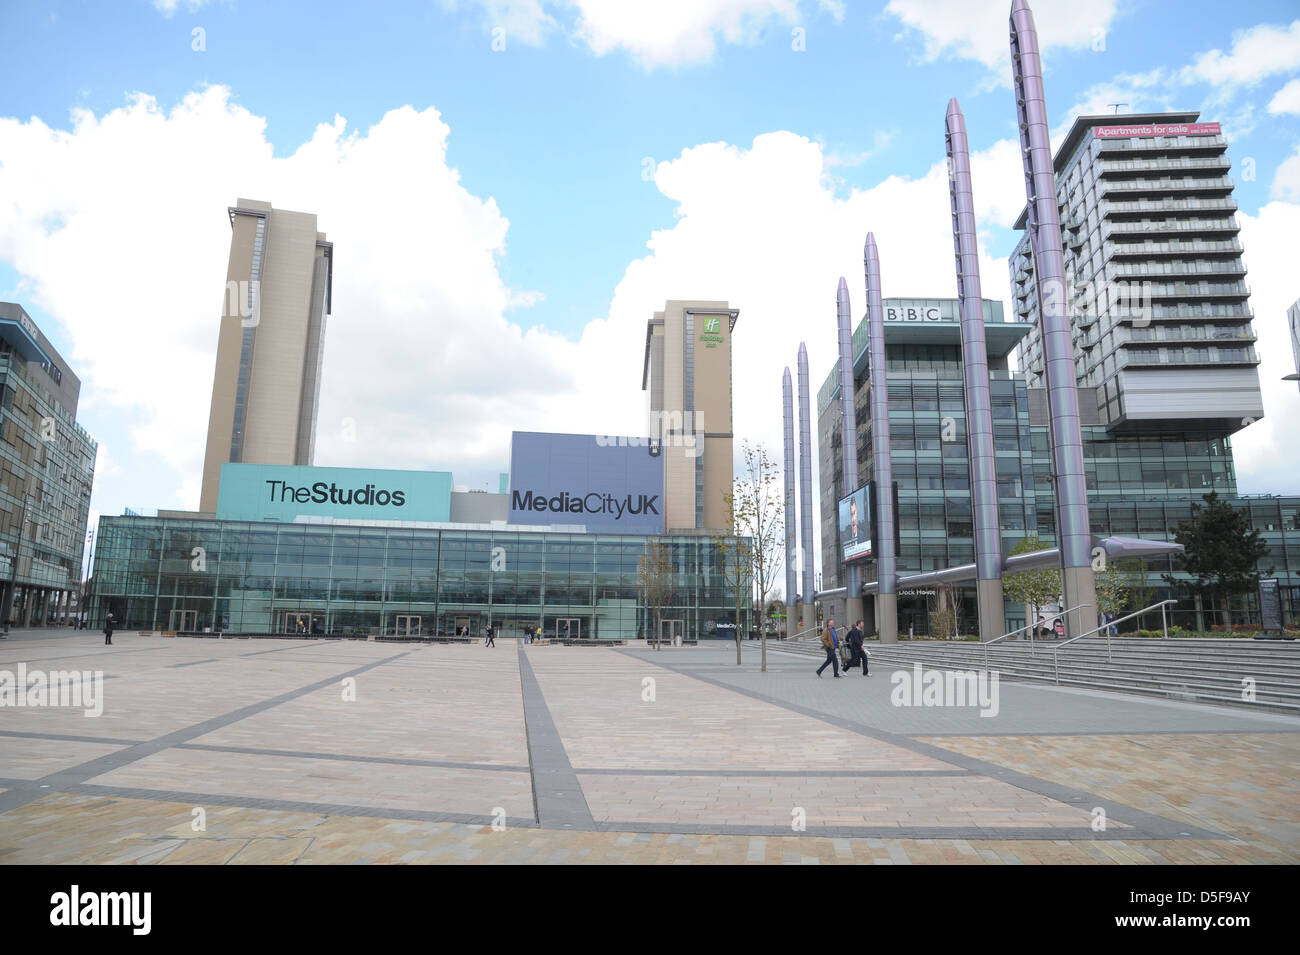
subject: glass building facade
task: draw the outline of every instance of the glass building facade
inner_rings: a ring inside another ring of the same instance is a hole
[[[646,608],[639,570],[648,542],[661,541],[671,553],[673,595],[659,616],[686,637],[733,637],[734,595],[721,571],[722,550],[706,535],[633,536],[490,528],[387,526],[340,523],[287,523],[107,516],[100,519],[92,605],[97,626],[111,609],[124,629],[395,636],[411,638],[479,633],[489,621],[505,636],[521,636],[524,626],[541,626],[548,637],[632,639],[653,637],[657,616]]]
[[[3,583],[0,621],[7,617],[18,627],[65,623],[80,611],[82,563],[97,449],[96,441],[75,421],[80,382],[20,305],[0,302],[0,579]]]
[[[1300,620],[1300,497],[1238,497],[1230,437],[1197,429],[1115,435],[1100,422],[1099,396],[1094,388],[1080,388],[1081,422],[1092,533],[1170,541],[1179,522],[1190,518],[1192,506],[1212,491],[1249,515],[1251,524],[1261,531],[1270,551],[1258,566],[1280,580],[1288,620]],[[915,329],[886,322],[886,348],[892,473],[898,495],[898,574],[911,575],[975,562],[963,379],[957,326],[932,327],[930,343],[896,342],[895,338],[916,338]],[[990,338],[990,386],[1002,548],[1004,556],[1026,537],[1037,534],[1044,547],[1056,546],[1045,389],[1028,387],[1023,376],[996,366],[1004,361]],[[837,369],[827,378],[817,397],[821,478],[823,591],[844,586],[835,505],[851,490],[842,488],[840,412]],[[871,390],[866,376],[865,343],[854,336],[858,471],[861,485],[872,480]],[[1190,630],[1216,621],[1199,616],[1190,593],[1161,579],[1167,573],[1179,577],[1171,557],[1145,559],[1147,585],[1153,592],[1150,603],[1172,597],[1181,600],[1171,619]],[[898,599],[900,632],[927,633],[931,590],[903,590]],[[977,631],[977,606],[973,580],[962,588],[963,633]],[[1024,624],[1024,607],[1006,601],[1007,631]],[[1254,597],[1232,604],[1239,622],[1254,610]],[[865,564],[864,580],[873,580],[874,564]]]

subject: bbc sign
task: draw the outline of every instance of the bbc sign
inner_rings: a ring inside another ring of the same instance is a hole
[[[652,454],[645,443],[611,441],[605,436],[524,432],[513,432],[511,451],[509,523],[530,525],[551,524],[583,525],[591,532],[638,534],[662,534],[664,525],[663,480],[663,458]]]

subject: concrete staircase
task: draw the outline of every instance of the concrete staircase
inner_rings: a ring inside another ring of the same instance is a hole
[[[868,642],[871,667],[883,671],[909,668],[916,662],[927,668],[954,670],[982,670],[997,670],[1001,679],[1108,690],[1189,701],[1300,713],[1300,643],[1293,641],[1264,641],[1248,639],[1150,639],[1131,637],[1111,637],[1109,654],[1105,637],[1079,639],[1053,654],[1054,641],[1005,641],[985,647],[975,642],[908,641],[886,646]],[[782,643],[779,649],[816,658],[825,654],[816,639]],[[1254,701],[1242,699],[1247,687],[1246,679],[1253,680]]]

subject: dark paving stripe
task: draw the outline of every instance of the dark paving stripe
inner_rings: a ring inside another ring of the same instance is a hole
[[[57,663],[64,660],[88,656],[98,656],[110,654],[117,656],[124,654],[146,652],[151,652],[169,648],[165,646],[153,647],[143,647],[128,649],[119,649],[119,645],[101,645],[101,651],[90,652],[32,659],[24,658],[18,658],[8,661],[0,660],[0,667],[6,667],[20,663],[26,663],[29,667],[34,663]]]
[[[168,665],[166,668],[180,668],[203,664],[214,662],[219,662],[217,658],[213,658],[211,659],[192,661]]]
[[[789,826],[779,827],[732,825],[600,822],[596,826],[597,831],[625,833],[756,836],[771,837],[783,836],[894,840],[907,839],[1006,841],[1108,841],[1139,842],[1186,838],[1181,836],[1153,834],[1134,829],[1109,829],[1104,832],[1094,832],[1087,826],[1076,828],[1048,827],[946,827],[896,826],[858,827],[809,827],[796,833]]]
[[[529,767],[524,765],[508,765],[409,758],[368,756],[339,753],[229,746],[192,743],[181,743],[174,748],[181,749],[255,755],[331,760],[340,761],[442,768],[497,771],[519,773],[529,772]]]
[[[7,737],[88,742],[121,745],[136,745],[144,741],[133,739],[105,738],[81,735],[45,733],[18,731],[10,731],[0,730],[0,736]]]
[[[960,777],[977,775],[967,770],[892,770],[864,771],[842,770],[760,770],[735,769],[721,770],[698,769],[581,768],[575,770],[577,775],[652,776],[798,778],[840,778],[923,777]]]
[[[1227,839],[1231,837],[1217,831],[1167,819],[1158,815],[1096,796],[1085,791],[1059,784],[903,736],[787,701],[693,672],[692,668],[673,664],[639,654],[620,651],[668,670],[817,720],[969,771],[1086,811],[1096,807],[1104,808],[1107,819],[1123,823],[1131,828],[1125,831],[1131,839]],[[1069,830],[1076,836],[1059,836],[1047,838],[1087,838],[1091,829]],[[1035,830],[1018,829],[1014,830],[988,830],[1019,833]],[[908,830],[900,827],[894,831],[906,838]],[[1021,835],[997,838],[1027,838]]]
[[[584,793],[569,760],[562,740],[556,728],[535,675],[520,642],[517,647],[525,724],[538,824],[543,828],[593,830],[595,822],[586,801]]]
[[[130,764],[151,755],[221,729],[234,723],[324,688],[336,685],[343,679],[355,676],[405,656],[407,652],[401,652],[262,701],[254,703],[159,737],[54,773],[35,781],[34,788],[20,789],[0,794],[0,815],[40,797],[39,783],[63,792],[90,779]]]

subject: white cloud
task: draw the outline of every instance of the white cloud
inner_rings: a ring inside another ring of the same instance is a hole
[[[168,18],[172,17],[178,8],[183,6],[191,13],[196,11],[210,0],[153,0],[153,7]]]
[[[1271,197],[1275,199],[1288,200],[1294,202],[1300,202],[1300,149],[1280,164],[1275,174],[1271,189]],[[1288,241],[1294,248],[1294,234]]]
[[[1010,81],[1009,23],[1010,5],[1006,0],[890,0],[884,12],[894,15],[908,28],[921,34],[925,47],[925,58],[931,61],[943,56],[972,59],[997,72],[1008,85]],[[1117,14],[1117,0],[1098,0],[1092,3],[1079,3],[1074,0],[1035,0],[1032,7],[1040,48],[1045,53],[1052,48],[1087,50],[1104,47],[1106,34]]]
[[[173,471],[181,505],[196,506],[230,229],[225,210],[239,197],[267,199],[280,208],[314,212],[337,250],[333,313],[328,324],[316,462],[357,466],[505,469],[510,429],[623,431],[640,426],[641,396],[636,390],[644,328],[613,329],[604,321],[592,322],[577,343],[505,320],[513,296],[497,272],[509,224],[493,201],[468,194],[446,162],[447,128],[435,110],[395,109],[366,132],[347,132],[342,118],[318,127],[312,139],[286,158],[274,158],[263,119],[230,102],[228,90],[216,87],[190,95],[169,112],[145,95],[101,117],[78,111],[69,131],[51,129],[39,121],[0,120],[0,258],[13,264],[34,303],[67,329],[70,362],[83,378],[84,406],[129,423],[132,447],[113,449],[122,461],[159,460]],[[355,441],[340,426],[346,417],[355,421]]]
[[[803,4],[798,0],[442,0],[443,7],[452,10],[474,5],[481,9],[485,27],[504,29],[507,44],[513,37],[533,46],[543,44],[552,33],[564,33],[584,44],[598,57],[622,50],[647,69],[709,61],[720,43],[743,45],[755,43],[772,22],[792,27],[804,24],[804,5],[841,23],[847,7],[841,0],[819,0],[814,4]]]
[[[1287,114],[1300,115],[1300,77],[1289,82],[1280,89],[1269,102],[1267,109],[1270,114]]]
[[[1232,437],[1240,493],[1300,494],[1300,465],[1295,448],[1296,423],[1300,418],[1300,392],[1294,383],[1280,380],[1294,370],[1285,309],[1300,295],[1295,279],[1295,236],[1300,233],[1300,204],[1274,201],[1261,208],[1256,216],[1238,212],[1245,263],[1248,267],[1258,358],[1265,417]]]
[[[545,43],[550,34],[560,28],[559,23],[546,12],[544,0],[440,0],[445,11],[470,6],[481,7],[484,26],[490,31],[501,29],[508,50],[510,41],[518,41],[530,46],[539,46]]]
[[[655,182],[663,193],[677,203],[675,226],[652,235],[649,256],[631,264],[617,288],[610,309],[611,323],[643,323],[651,305],[672,298],[725,299],[741,310],[734,337],[735,434],[762,441],[779,460],[781,452],[780,373],[788,364],[794,376],[799,341],[808,341],[812,400],[836,361],[836,287],[840,276],[847,278],[855,323],[865,312],[861,250],[867,231],[874,230],[881,257],[885,296],[946,297],[956,296],[946,164],[938,162],[918,180],[892,176],[871,189],[854,191],[841,199],[827,183],[825,158],[819,145],[787,131],[759,135],[748,149],[717,142],[698,146],[659,166]],[[1009,225],[1025,202],[1017,143],[1008,140],[972,157],[975,197],[981,226]],[[981,254],[984,297],[1009,302],[1007,261]]]
[[[1300,67],[1300,19],[1285,27],[1269,24],[1261,24],[1234,33],[1231,51],[1227,53],[1214,49],[1198,55],[1193,63],[1180,71],[1180,77],[1185,84],[1198,82],[1227,87],[1252,86],[1268,76],[1293,72]]]

